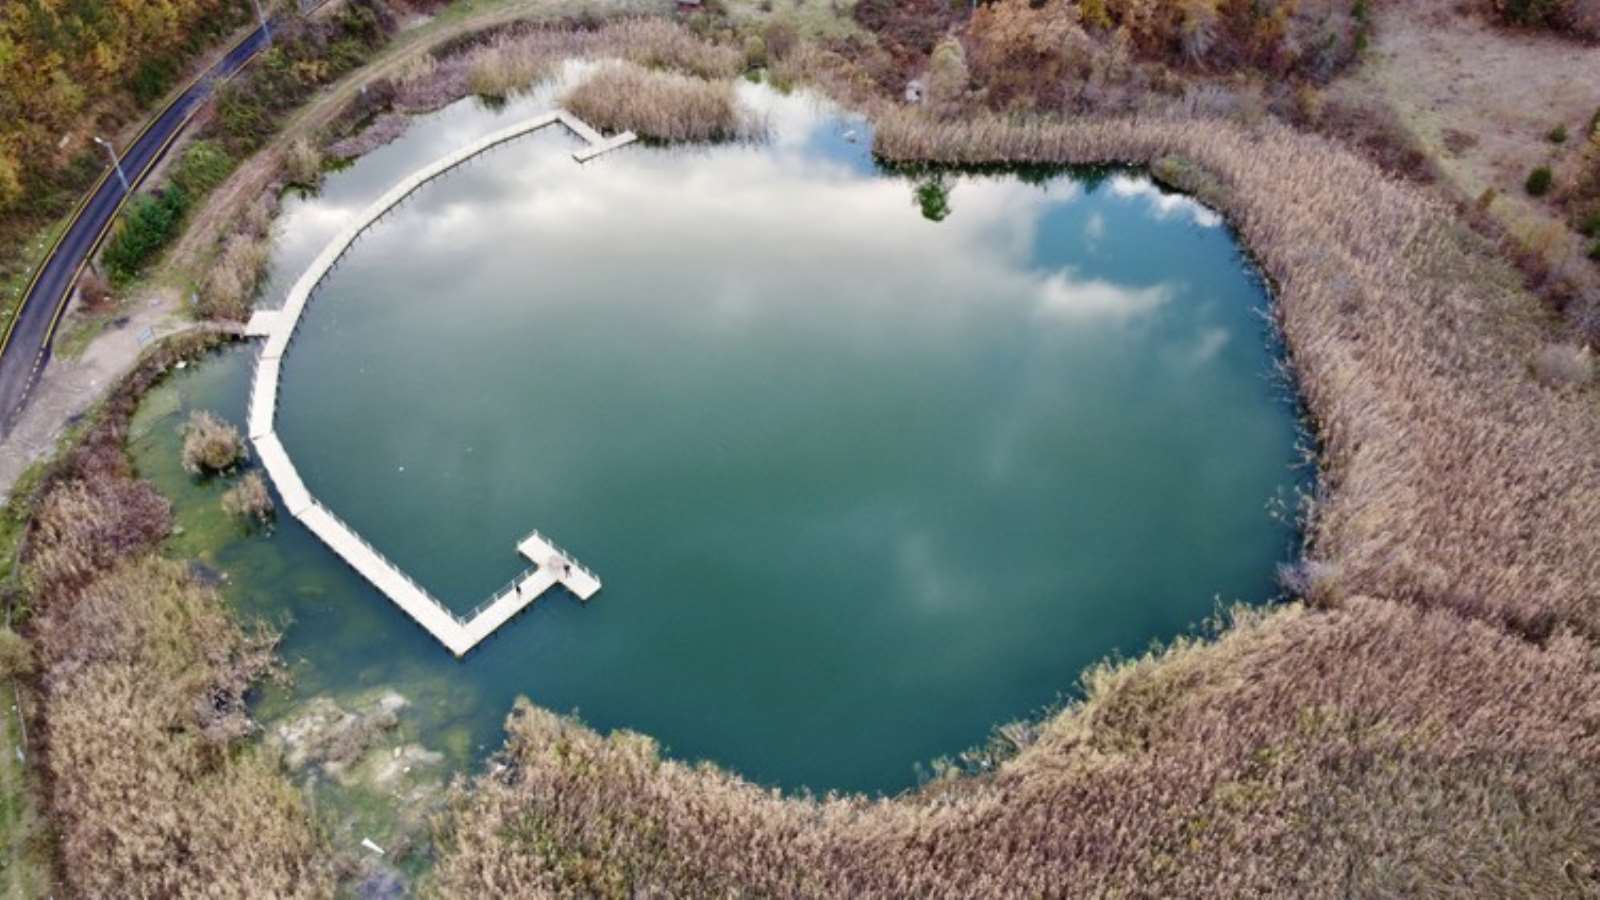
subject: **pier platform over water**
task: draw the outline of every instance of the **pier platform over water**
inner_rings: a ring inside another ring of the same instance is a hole
[[[257,311],[246,327],[246,335],[266,339],[252,379],[248,418],[248,434],[270,479],[277,488],[285,510],[459,658],[557,584],[584,602],[601,589],[600,579],[536,530],[516,546],[533,565],[465,616],[458,615],[414,581],[310,493],[274,430],[281,363],[312,293],[363,231],[424,184],[495,145],[557,123],[582,139],[586,145],[572,155],[579,164],[635,141],[630,131],[608,139],[565,110],[555,110],[497,131],[409,175],[362,212],[325,247],[291,288],[282,309]]]

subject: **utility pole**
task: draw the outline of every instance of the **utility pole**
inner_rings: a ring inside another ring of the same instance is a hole
[[[125,195],[131,191],[130,185],[121,167],[119,159],[112,145],[96,135],[93,140],[104,148],[110,158]]]
[[[259,0],[251,0],[259,21],[262,30],[266,35],[269,45],[272,37],[269,24],[264,14]]]

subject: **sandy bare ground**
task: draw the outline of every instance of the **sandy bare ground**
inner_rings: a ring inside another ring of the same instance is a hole
[[[1600,269],[1581,258],[1582,242],[1547,201],[1528,197],[1522,184],[1535,166],[1548,165],[1570,178],[1591,117],[1600,107],[1600,49],[1545,34],[1508,31],[1461,12],[1451,0],[1410,0],[1376,4],[1375,38],[1367,59],[1353,75],[1336,85],[1333,91],[1376,96],[1391,106],[1437,164],[1446,186],[1458,199],[1476,201],[1489,188],[1497,193],[1488,211],[1515,237],[1525,241],[1542,223],[1561,223],[1564,241],[1547,256],[1587,291],[1600,290]],[[1545,136],[1559,124],[1571,135],[1565,145],[1552,144]]]
[[[28,467],[52,452],[67,429],[96,404],[108,388],[130,369],[144,347],[155,340],[189,329],[214,326],[198,324],[183,313],[177,293],[166,288],[147,292],[128,302],[117,320],[105,328],[78,358],[54,358],[44,371],[11,433],[0,444],[0,498],[8,497],[14,482]]]

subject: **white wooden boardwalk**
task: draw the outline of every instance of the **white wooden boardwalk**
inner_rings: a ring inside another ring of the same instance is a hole
[[[249,436],[287,511],[459,658],[551,588],[559,584],[585,602],[601,588],[600,579],[535,530],[516,549],[534,565],[466,616],[457,615],[359,536],[355,530],[316,500],[306,487],[274,430],[281,363],[312,292],[361,233],[423,184],[495,145],[558,123],[582,139],[586,146],[572,154],[579,164],[636,140],[630,131],[608,139],[565,110],[555,110],[497,131],[411,174],[369,206],[331,240],[292,287],[281,310],[256,312],[246,327],[246,335],[267,339],[252,380],[248,424]]]

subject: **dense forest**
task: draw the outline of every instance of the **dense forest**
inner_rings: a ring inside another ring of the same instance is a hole
[[[196,54],[253,15],[245,0],[9,0],[0,6],[0,121],[0,223],[0,246],[15,248],[21,238],[69,208],[103,167],[101,152],[89,139],[94,129],[113,132],[166,94]],[[0,264],[10,269],[18,261],[6,258]]]

